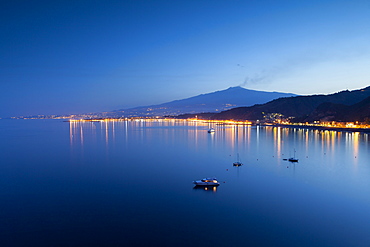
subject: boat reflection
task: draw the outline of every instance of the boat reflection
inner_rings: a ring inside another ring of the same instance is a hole
[[[195,190],[200,190],[213,192],[217,192],[217,187],[219,186],[202,186],[196,185],[192,188]]]

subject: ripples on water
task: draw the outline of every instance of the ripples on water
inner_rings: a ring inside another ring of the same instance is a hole
[[[0,206],[1,228],[1,242],[6,246],[170,246],[186,246],[205,243],[216,246],[367,246],[370,241],[367,231],[370,225],[370,175],[368,133],[324,131],[276,127],[232,126],[210,125],[206,123],[178,121],[134,121],[64,122],[52,120],[1,120],[1,164],[0,177],[2,201]],[[215,175],[221,183],[220,187],[195,189],[191,181]],[[244,166],[233,167],[238,153]],[[292,163],[283,160],[295,155],[299,163]],[[206,133],[209,127],[215,127],[216,133]]]

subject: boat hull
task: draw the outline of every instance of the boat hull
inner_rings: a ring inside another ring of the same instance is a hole
[[[207,182],[194,181],[193,183],[197,186],[217,186],[221,185],[219,183],[215,183]]]

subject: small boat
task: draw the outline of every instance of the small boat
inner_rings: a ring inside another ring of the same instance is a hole
[[[218,186],[219,184],[219,183],[216,178],[205,178],[200,180],[194,181],[192,182],[197,186]]]
[[[214,133],[215,131],[215,129],[214,128],[210,128],[208,131],[208,133]]]
[[[294,148],[294,157],[289,158],[288,161],[291,162],[298,162],[298,160],[299,159],[295,158],[295,152],[296,152]]]
[[[242,166],[243,164],[241,162],[237,161],[233,163],[233,166]]]
[[[243,165],[240,160],[239,157],[239,152],[237,155],[237,161],[233,163],[233,166],[238,166],[236,167],[241,166]]]

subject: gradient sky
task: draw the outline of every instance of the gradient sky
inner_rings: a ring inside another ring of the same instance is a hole
[[[197,0],[107,1],[87,0],[61,1],[13,0],[0,3],[0,88],[1,100],[0,117],[40,114],[60,114],[104,111],[136,106],[156,104],[240,85],[249,89],[307,94],[333,93],[345,89],[358,89],[370,85],[370,1],[313,0],[305,1],[276,1]]]

